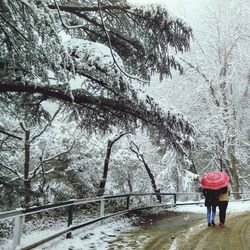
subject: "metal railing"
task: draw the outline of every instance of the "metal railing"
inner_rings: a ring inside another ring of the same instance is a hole
[[[72,231],[94,223],[114,216],[123,215],[136,210],[146,209],[156,207],[171,207],[179,205],[183,205],[202,204],[201,200],[202,194],[197,192],[193,193],[134,193],[90,198],[81,199],[58,202],[58,203],[49,204],[37,207],[32,207],[24,209],[19,209],[11,211],[5,212],[0,213],[0,220],[3,220],[13,218],[15,219],[14,226],[14,234],[12,248],[14,250],[19,246],[19,250],[26,250],[31,249],[45,243],[62,235],[66,234],[67,239],[72,237]],[[22,231],[23,224],[25,223],[25,217],[28,215],[35,214],[54,209],[61,209],[63,208],[67,208],[68,218],[67,223],[67,227],[53,234],[34,243],[21,247],[20,246]],[[98,217],[84,222],[76,225],[73,225],[74,206],[92,203],[96,203],[97,202],[100,204],[99,209],[99,215]],[[105,206],[107,202],[112,200],[116,200],[118,199],[125,199],[126,208],[120,211],[109,214],[105,214]],[[149,201],[146,201],[147,205],[139,206],[133,207],[132,197],[144,197],[149,196]],[[167,200],[162,199],[162,203],[157,205],[153,202],[153,198],[160,195],[162,197],[167,197]],[[177,203],[177,199],[181,201],[180,197],[184,197],[188,197],[193,196],[195,201],[185,202],[181,202]],[[250,192],[243,194],[250,194]]]

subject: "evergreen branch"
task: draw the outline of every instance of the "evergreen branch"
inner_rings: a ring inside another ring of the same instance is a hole
[[[109,86],[108,85],[103,79],[98,79],[95,77],[91,75],[84,72],[83,69],[79,68],[75,68],[75,72],[78,74],[87,78],[94,83],[98,83],[100,86],[114,94],[116,97],[117,95],[117,97],[122,95],[122,94],[118,92],[120,91],[113,90],[115,89]],[[97,69],[101,71],[101,69],[97,66],[95,66]],[[66,68],[70,71],[72,69],[69,67]]]
[[[61,22],[64,28],[69,29],[75,29],[80,28],[84,30],[84,31],[88,31],[100,37],[103,36],[93,30],[91,30],[87,27],[84,26],[86,25],[78,25],[70,26],[66,24],[63,20],[61,13],[61,9],[57,3],[56,0],[54,0],[59,16]],[[122,40],[137,48],[138,46],[132,40],[127,38],[123,36],[117,32],[110,30],[110,32],[114,35],[118,37]],[[73,13],[76,15],[82,18],[98,27],[102,28],[103,26],[104,25],[100,24],[94,20],[91,19],[82,13]],[[111,54],[117,67],[122,71],[116,61],[116,60],[113,55],[113,51],[112,50]],[[111,43],[109,35],[107,36],[106,30],[104,28],[106,35],[107,38],[108,36],[109,47],[111,44]],[[63,10],[67,12],[67,8]],[[132,78],[132,76],[128,76],[131,78]],[[136,78],[136,80],[140,80],[138,79]],[[145,80],[141,80],[139,81],[143,81]],[[148,81],[144,81],[147,82],[148,84]],[[104,40],[104,37],[103,38]]]
[[[149,81],[144,80],[137,77],[133,76],[129,74],[121,68],[117,61],[116,60],[114,55],[112,46],[111,42],[110,37],[105,24],[103,19],[101,3],[100,4],[100,0],[98,0],[98,4],[100,17],[101,18],[102,26],[106,35],[108,42],[111,55],[115,64],[122,73],[129,78],[132,79],[140,81],[144,83],[149,83]]]
[[[98,7],[94,6],[95,7],[85,6],[65,6],[59,5],[55,3],[55,5],[49,5],[47,6],[51,9],[55,9],[59,7],[62,10],[68,12],[96,12],[100,9]],[[104,10],[120,10],[122,11],[131,9],[131,7],[129,6],[111,5],[103,5],[102,8]]]
[[[14,50],[18,55],[19,56],[21,57],[22,56],[17,47],[15,44],[15,42],[17,42],[15,38],[11,37],[4,28],[5,27],[0,26],[0,27],[5,35],[6,37],[6,41],[7,39],[8,43],[10,43]],[[15,41],[12,41],[13,40]]]
[[[25,40],[27,41],[25,42],[29,42],[29,39],[24,36],[16,27],[17,26],[13,24],[8,21],[6,17],[5,19],[5,17],[1,12],[0,15],[5,22],[15,31]]]
[[[54,0],[57,9],[59,14],[59,17],[62,23],[63,27],[64,27],[67,29],[73,29],[80,28],[86,30],[88,30],[88,27],[83,26],[85,25],[80,25],[70,26],[65,23],[62,18],[61,11],[65,11],[75,15],[94,25],[96,27],[103,29],[103,28],[102,24],[101,24],[94,19],[89,18],[89,17],[82,12],[74,11],[75,10],[70,11],[66,11],[68,10],[67,6],[59,6],[55,1],[57,0]],[[135,48],[138,49],[138,44],[128,37],[124,36],[118,32],[112,29],[109,29],[109,31],[113,36],[117,37],[123,41],[127,42],[129,44]],[[101,34],[89,29],[89,31],[96,34],[96,36],[98,36],[104,39],[104,38]]]
[[[28,1],[18,0],[20,2],[25,6],[31,10],[33,10],[33,8],[26,2]]]
[[[66,103],[78,105],[79,110],[84,107],[89,108],[85,105],[96,108],[101,115],[103,113],[112,117],[111,112],[122,116],[121,120],[127,127],[127,122],[132,124],[139,120],[141,121],[144,126],[153,126],[159,131],[159,135],[165,138],[168,143],[179,150],[182,154],[186,154],[183,150],[178,141],[183,137],[194,133],[193,127],[182,119],[170,114],[170,111],[167,116],[149,97],[145,101],[133,100],[126,98],[117,100],[103,97],[104,96],[95,96],[86,91],[80,89],[71,91],[74,96],[74,101],[72,101],[72,96],[63,89],[59,90],[56,86],[51,86],[23,85],[22,83],[5,81],[0,82],[0,93],[13,92],[24,92],[32,94],[38,93],[42,95],[46,98],[53,99]]]
[[[157,125],[156,123],[147,118],[147,114],[141,114],[139,107],[130,106],[133,104],[130,99],[126,101],[129,101],[126,105],[123,100],[114,100],[99,96],[94,96],[86,91],[82,91],[76,90],[72,91],[74,95],[74,103],[79,105],[86,104],[97,106],[102,109],[110,109],[122,112],[122,113],[126,113],[134,117],[142,120],[153,125]],[[24,92],[32,94],[39,93],[47,97],[54,98],[65,102],[72,103],[72,99],[70,95],[63,90],[59,90],[52,87],[43,87],[31,85],[23,85],[22,83],[12,82],[7,82],[3,81],[2,84],[0,81],[0,92]]]
[[[69,29],[83,28],[84,26],[85,25],[80,25],[70,26],[66,24],[63,20],[59,6],[56,1],[57,0],[54,0],[55,5],[59,15],[60,20],[64,28]]]
[[[9,189],[23,196],[27,196],[27,191],[28,193],[28,194],[36,197],[38,196],[38,193],[33,191],[29,189],[29,190],[22,188],[18,188],[10,184],[13,180],[12,180],[8,182],[2,178],[0,176],[0,185],[1,185],[0,187],[4,186],[4,187]]]

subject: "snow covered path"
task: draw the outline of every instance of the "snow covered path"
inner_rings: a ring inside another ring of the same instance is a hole
[[[202,205],[185,205],[174,208],[168,209],[173,214],[161,214],[160,212],[148,217],[141,217],[139,221],[134,217],[130,218],[124,217],[119,217],[102,222],[74,232],[72,239],[66,239],[62,237],[36,249],[39,250],[43,249],[58,250],[68,249],[77,250],[89,250],[124,249],[128,250],[143,249],[154,249],[154,244],[161,250],[161,245],[170,249],[174,250],[178,239],[178,235],[183,235],[183,233],[198,232],[207,231],[206,220],[205,216],[206,208]],[[238,201],[236,202],[229,202],[228,211],[228,228],[232,226],[237,215],[241,216],[243,214],[239,212],[250,211],[250,201]],[[24,240],[29,242],[29,236]],[[202,233],[199,237],[204,236]],[[248,232],[247,229],[243,232]],[[227,233],[224,235],[228,237]]]

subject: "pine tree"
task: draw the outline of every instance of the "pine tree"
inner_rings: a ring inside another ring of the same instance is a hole
[[[171,69],[176,69],[182,72],[182,66],[175,60],[174,53],[188,51],[191,29],[180,20],[175,20],[171,18],[166,10],[159,7],[153,7],[146,9],[131,6],[125,1],[64,1],[59,5],[56,0],[53,5],[50,1],[34,1],[8,0],[1,3],[0,41],[2,49],[0,53],[0,90],[2,103],[11,94],[17,97],[23,96],[23,92],[30,96],[29,103],[39,105],[46,100],[58,102],[66,108],[71,114],[71,118],[81,118],[81,125],[90,131],[97,129],[109,130],[114,126],[131,131],[139,125],[156,130],[161,137],[165,139],[168,146],[174,147],[184,155],[190,146],[189,137],[193,132],[192,126],[180,116],[169,113],[165,114],[153,99],[140,91],[141,86],[148,83],[152,74],[157,73],[162,77],[171,76]],[[82,80],[82,87],[72,90],[70,83],[76,76],[80,76]],[[65,35],[70,37],[67,43],[64,39]],[[23,98],[24,104],[27,99]]]

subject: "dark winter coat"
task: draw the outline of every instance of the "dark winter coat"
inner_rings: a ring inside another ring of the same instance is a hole
[[[217,206],[218,204],[218,200],[219,192],[216,190],[203,189],[203,194],[205,197],[205,206]]]

